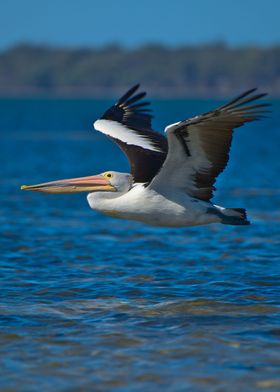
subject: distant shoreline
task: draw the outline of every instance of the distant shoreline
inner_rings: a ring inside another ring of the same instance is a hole
[[[112,99],[120,95],[128,88],[137,83],[141,83],[142,89],[147,91],[150,97],[158,99],[182,99],[186,98],[201,99],[217,99],[230,97],[247,89],[256,87],[276,98],[280,96],[280,46],[266,48],[260,47],[253,47],[231,48],[221,44],[205,45],[206,46],[172,48],[159,45],[151,45],[134,49],[126,49],[116,46],[112,46],[99,49],[80,49],[58,48],[42,46],[20,45],[0,52],[0,98],[46,98],[55,99],[59,98]]]
[[[126,91],[128,87],[126,87],[119,93],[113,94],[113,93],[106,95],[102,93],[99,95],[67,94],[53,94],[43,93],[25,94],[27,93],[19,94],[21,93],[13,94],[0,94],[0,100],[67,100],[100,100],[105,101],[110,100],[114,101]],[[154,100],[158,101],[187,100],[217,101],[232,98],[239,93],[242,93],[245,89],[221,95],[214,94],[204,95],[190,95],[183,95],[169,94],[163,95],[149,94],[149,89],[144,89],[147,93],[147,98],[149,101]],[[264,89],[258,88],[258,91],[267,93],[269,100],[280,100],[280,93],[276,94],[271,93]]]

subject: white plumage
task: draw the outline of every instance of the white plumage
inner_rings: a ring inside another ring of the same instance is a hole
[[[91,208],[110,216],[124,219],[140,221],[147,224],[155,226],[174,227],[178,227],[199,225],[213,222],[219,222],[222,220],[216,215],[206,214],[208,208],[207,203],[202,201],[198,202],[194,201],[183,192],[178,192],[172,194],[172,190],[168,193],[157,191],[142,184],[135,184],[128,192],[115,196],[114,193],[110,194],[103,194],[99,192],[90,193],[87,197],[88,202]],[[111,172],[116,175],[121,175],[124,173],[119,173]]]
[[[160,149],[153,145],[148,138],[135,132],[134,132],[125,126],[115,121],[101,119],[95,121],[93,125],[95,129],[113,138],[118,138],[119,141],[123,142],[128,145],[133,145],[138,146],[144,149],[154,151],[160,151]]]
[[[111,171],[97,175],[75,179],[55,181],[31,186],[22,186],[22,189],[51,193],[89,192],[87,199],[91,208],[113,217],[140,221],[150,225],[174,227],[192,226],[218,222],[233,225],[249,225],[244,208],[225,208],[215,205],[211,201],[215,189],[214,185],[217,177],[226,167],[234,128],[238,127],[247,122],[261,118],[265,112],[266,103],[247,105],[266,94],[253,94],[256,89],[248,91],[215,110],[170,125],[165,128],[167,138],[151,129],[151,114],[148,108],[149,102],[141,101],[145,93],[135,94],[139,84],[131,89],[110,108],[94,123],[94,127],[118,144],[130,161],[131,174]]]

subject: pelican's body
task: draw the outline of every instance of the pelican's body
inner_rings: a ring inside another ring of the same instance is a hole
[[[212,204],[215,179],[224,169],[228,161],[233,129],[261,117],[267,103],[247,105],[266,94],[251,95],[256,89],[248,91],[224,105],[212,111],[167,126],[165,130],[167,138],[151,129],[151,116],[147,108],[148,102],[140,102],[146,93],[134,94],[139,85],[131,89],[113,106],[107,110],[101,118],[94,123],[95,129],[105,134],[112,140],[117,143],[130,160],[131,174],[112,171],[105,172],[98,175],[57,181],[31,186],[23,186],[22,189],[51,193],[88,192],[87,200],[91,208],[112,217],[139,221],[153,226],[176,227],[194,226],[212,223],[220,223],[232,225],[249,225],[244,208],[225,208]]]
[[[127,192],[117,196],[113,193],[108,193],[98,192],[88,194],[87,199],[91,208],[107,215],[117,218],[140,221],[148,225],[170,227],[179,227],[199,225],[218,222],[222,221],[219,208],[208,203],[188,197],[184,192],[179,192],[174,195],[172,192],[166,194],[147,189],[143,184],[136,184]]]

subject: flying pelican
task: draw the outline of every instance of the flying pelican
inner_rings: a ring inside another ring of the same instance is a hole
[[[234,129],[248,122],[264,117],[266,103],[250,104],[267,94],[255,94],[256,88],[247,91],[225,104],[209,112],[169,125],[165,128],[166,137],[152,130],[151,125],[152,115],[148,107],[150,103],[142,100],[147,93],[136,93],[139,87],[139,83],[127,92],[94,123],[94,128],[106,135],[118,145],[126,155],[130,163],[131,174],[112,171],[107,171],[98,175],[55,181],[29,186],[23,185],[20,189],[50,193],[63,193],[88,192],[87,199],[91,208],[110,216],[143,222],[154,226],[179,227],[218,223],[230,225],[248,225],[246,210],[242,208],[225,208],[211,203],[216,177],[223,171],[227,164]]]

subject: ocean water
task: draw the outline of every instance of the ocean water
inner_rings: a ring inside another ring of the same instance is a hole
[[[280,391],[280,157],[280,102],[274,101],[271,117],[236,130],[229,165],[218,181],[215,202],[228,207],[246,207],[252,225],[243,227],[216,225],[195,228],[167,229],[148,227],[136,222],[118,220],[100,215],[88,207],[85,194],[69,195],[48,195],[20,191],[20,185],[94,174],[107,170],[128,171],[127,161],[120,151],[102,135],[92,130],[92,122],[113,102],[89,100],[1,99],[0,106],[1,203],[0,207],[1,247],[0,270],[0,375],[1,391],[211,391]],[[159,130],[168,124],[212,108],[221,102],[207,101],[154,101],[155,116],[154,128]]]

